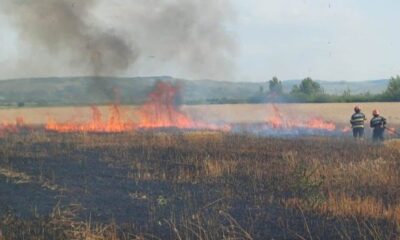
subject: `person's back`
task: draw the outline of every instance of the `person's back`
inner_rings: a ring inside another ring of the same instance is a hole
[[[370,127],[373,128],[373,141],[383,141],[384,139],[384,132],[386,124],[386,119],[380,115],[378,110],[374,110],[373,113],[373,117],[370,122]]]
[[[353,132],[353,136],[356,138],[362,138],[364,135],[364,124],[366,120],[366,119],[365,115],[361,112],[361,108],[359,106],[355,106],[354,110],[355,112],[351,117],[350,122],[352,126]]]

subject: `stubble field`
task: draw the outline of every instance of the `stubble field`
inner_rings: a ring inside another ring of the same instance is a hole
[[[304,137],[298,136],[281,138],[215,131],[203,131],[168,129],[122,133],[55,133],[41,130],[7,134],[0,139],[0,238],[11,239],[398,239],[400,234],[400,144],[395,140],[388,141],[383,145],[375,145],[367,141],[358,142],[346,137],[328,137],[324,136]],[[196,106],[184,108],[191,115],[239,122],[246,121],[261,122],[266,116],[264,105],[236,105],[232,106]],[[333,122],[337,116],[343,116],[344,120],[336,120],[338,124],[346,125],[353,105],[338,105],[289,105],[279,106],[284,114],[315,114]],[[77,112],[76,108],[59,109],[36,109],[2,110],[1,114],[10,117],[24,115],[26,122],[37,123],[46,118],[46,113],[67,120]],[[397,104],[385,104],[379,108],[391,122],[398,124]],[[364,104],[367,112],[376,106]],[[90,117],[84,107],[80,111]],[[128,106],[124,111],[133,114]]]
[[[272,108],[271,104],[234,104],[230,105],[209,105],[187,106],[181,108],[195,119],[211,121],[211,122],[246,123],[262,122],[270,115]],[[91,116],[90,107],[47,107],[43,108],[26,108],[0,109],[0,121],[13,121],[17,117],[23,116],[26,123],[33,124],[42,124],[46,122],[48,117],[53,117],[59,121],[82,120],[88,120]],[[305,118],[311,116],[322,117],[326,120],[339,124],[348,124],[355,104],[351,103],[331,103],[327,104],[277,104],[283,115],[290,117]],[[386,117],[389,123],[396,125],[400,125],[400,103],[361,103],[361,107],[368,118],[371,118],[372,109],[380,109],[382,115]],[[134,106],[123,106],[121,107],[126,117],[134,120],[138,117],[135,114],[138,108]],[[100,107],[106,118],[108,107]]]

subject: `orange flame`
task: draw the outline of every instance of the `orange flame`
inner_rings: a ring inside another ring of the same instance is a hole
[[[176,103],[175,103],[180,89],[170,83],[160,82],[156,84],[156,85],[154,90],[150,93],[146,102],[138,111],[139,121],[137,125],[130,121],[123,121],[124,117],[118,104],[115,104],[109,107],[110,116],[107,122],[102,120],[102,115],[99,109],[93,105],[92,109],[92,118],[90,122],[86,123],[78,123],[74,122],[58,123],[53,118],[49,118],[45,128],[50,131],[63,132],[105,132],[107,133],[132,131],[139,127],[144,129],[157,128],[171,128],[171,127],[183,129],[199,129],[224,130],[231,129],[227,126],[221,126],[195,121],[192,119],[179,109]]]
[[[275,104],[272,105],[273,115],[268,120],[267,118],[267,123],[273,128],[282,128],[284,129],[299,128],[318,129],[330,131],[334,131],[336,128],[335,124],[326,121],[319,117],[315,117],[307,120],[308,121],[301,121],[297,119],[293,119],[289,120],[284,118],[279,109]]]
[[[395,128],[387,128],[388,131],[386,131],[390,134],[388,135],[397,135],[397,132]]]
[[[158,82],[156,85],[154,90],[150,93],[146,102],[139,110],[139,127],[147,129],[150,128],[169,128],[171,127],[183,129],[193,129],[197,128],[214,129],[226,129],[226,126],[219,126],[195,121],[186,114],[180,110],[176,102],[177,97],[179,93],[179,88],[169,83],[163,82]]]
[[[0,125],[0,136],[4,136],[5,134],[14,133],[18,133],[20,130],[21,129],[26,127],[25,121],[23,117],[21,116],[20,116],[16,118],[14,123],[6,121],[3,121]]]
[[[281,128],[285,127],[286,124],[289,123],[284,121],[282,116],[279,110],[276,105],[272,105],[273,112],[273,116],[268,120],[269,124],[271,124],[273,128]]]
[[[351,132],[351,128],[349,127],[344,127],[342,130],[343,133],[347,133]]]
[[[92,114],[92,118],[90,122],[86,123],[73,123],[69,122],[65,123],[60,123],[56,122],[53,118],[50,118],[45,126],[46,130],[66,133],[69,132],[101,132],[114,133],[118,132],[131,131],[135,129],[135,125],[131,122],[122,120],[121,113],[120,109],[118,105],[113,105],[109,107],[110,109],[110,116],[107,122],[103,122],[102,118],[102,114],[99,108],[95,106],[91,106]]]
[[[317,129],[322,129],[330,131],[334,131],[336,128],[335,124],[331,123],[332,122],[327,122],[321,118],[313,118],[309,120],[308,121],[305,126],[306,128]]]
[[[184,113],[179,110],[175,103],[178,93],[178,89],[171,84],[162,82],[158,82],[153,91],[149,94],[147,102],[140,108],[139,113],[140,118],[139,127],[144,128],[163,128],[168,127],[189,128],[193,128],[195,125],[191,118],[190,118]]]

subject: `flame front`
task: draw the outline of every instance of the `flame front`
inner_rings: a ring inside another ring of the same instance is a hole
[[[61,123],[56,122],[53,118],[49,119],[45,127],[48,131],[65,132],[63,133],[72,132],[96,132],[115,133],[120,132],[131,131],[135,129],[135,125],[131,122],[122,120],[120,107],[117,105],[113,105],[109,107],[110,115],[108,121],[104,122],[102,119],[102,114],[99,108],[95,106],[91,106],[92,114],[92,118],[90,122],[86,123],[75,123],[71,122]]]
[[[126,117],[117,103],[109,107],[110,116],[107,121],[103,121],[101,112],[99,108],[95,106],[91,107],[92,115],[90,122],[84,123],[71,122],[60,123],[54,120],[54,118],[49,118],[45,128],[50,131],[61,132],[101,132],[110,133],[134,131],[139,128],[142,129],[167,128],[192,129],[230,130],[229,126],[223,125],[218,125],[195,121],[182,111],[181,111],[176,103],[177,97],[179,93],[179,88],[169,83],[162,82],[158,82],[155,86],[154,90],[149,94],[146,102],[138,110],[137,115],[139,119],[137,125],[131,120],[125,121]]]
[[[176,100],[178,93],[179,89],[171,84],[163,82],[158,82],[153,92],[150,93],[146,102],[139,110],[139,128],[167,128],[171,127],[182,128],[197,128],[196,123],[188,116],[183,112],[179,110],[176,104]]]
[[[218,125],[194,120],[184,112],[180,110],[178,104],[176,103],[180,88],[169,83],[165,82],[158,82],[153,90],[149,95],[147,100],[143,106],[138,110],[139,120],[139,128],[147,129],[156,128],[167,128],[190,129],[204,129],[228,131],[232,128],[226,124]]]
[[[331,131],[335,131],[336,130],[336,126],[334,123],[328,122],[323,119],[319,117],[314,117],[309,119],[305,121],[303,121],[296,119],[288,119],[284,118],[278,107],[274,104],[272,104],[272,115],[271,117],[267,119],[267,124],[271,126],[272,128],[287,129],[297,128],[316,129]]]
[[[12,122],[4,121],[1,123],[0,124],[0,136],[2,136],[11,133],[18,133],[21,129],[26,128],[27,128],[27,126],[23,117],[21,116],[20,116],[15,119],[15,122]]]

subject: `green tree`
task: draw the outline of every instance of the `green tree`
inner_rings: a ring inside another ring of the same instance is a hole
[[[400,76],[398,75],[395,77],[391,77],[391,79],[388,85],[387,90],[386,90],[384,95],[389,99],[387,100],[393,100],[397,101],[400,100]]]
[[[313,96],[318,95],[323,93],[323,89],[322,88],[318,82],[312,80],[312,79],[308,77],[304,79],[303,79],[299,86],[294,86],[292,90],[293,93],[297,93],[298,92],[309,96]]]
[[[280,94],[283,92],[283,87],[282,83],[278,78],[274,76],[269,82],[269,89],[271,93]]]
[[[292,94],[296,94],[301,93],[300,89],[298,85],[294,85],[292,88],[291,92]]]
[[[344,92],[343,90],[342,96],[343,98],[347,98],[351,97],[352,93],[351,95],[351,91],[348,87]]]

